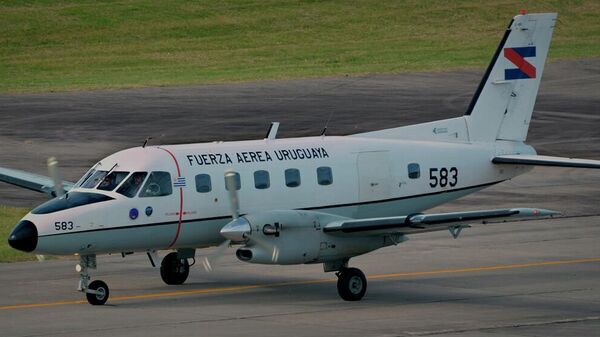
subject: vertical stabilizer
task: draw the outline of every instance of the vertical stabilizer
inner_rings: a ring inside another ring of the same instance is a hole
[[[483,141],[491,142],[499,139],[504,140],[525,141],[550,42],[557,15],[556,13],[541,13],[539,14],[525,14],[515,16],[509,25],[479,86],[466,112],[466,118],[470,141]]]

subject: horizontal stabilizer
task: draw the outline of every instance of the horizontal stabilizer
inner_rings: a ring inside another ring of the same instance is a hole
[[[593,168],[600,169],[600,160],[594,160],[570,158],[548,156],[528,155],[502,155],[493,158],[492,162],[495,164],[512,164],[525,165],[548,166],[584,168]]]
[[[428,214],[416,214],[405,216],[365,219],[354,219],[335,221],[325,226],[323,232],[330,234],[350,234],[369,235],[392,234],[414,234],[435,231],[444,230],[455,227],[464,227],[469,224],[480,223],[487,220],[503,220],[509,218],[538,217],[545,217],[559,215],[559,212],[544,209],[522,208],[514,208],[510,209],[501,209],[474,211],[444,213]]]
[[[29,172],[19,170],[4,168],[0,167],[0,181],[35,191],[52,195],[54,191],[54,182],[50,177],[44,176]],[[62,181],[63,190],[68,191],[75,185],[72,182]]]

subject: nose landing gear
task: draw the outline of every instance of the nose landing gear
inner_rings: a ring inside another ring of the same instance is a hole
[[[93,305],[104,305],[109,297],[109,289],[105,282],[98,280],[89,283],[90,278],[88,269],[96,269],[96,254],[90,255],[80,255],[80,263],[76,266],[76,270],[80,273],[80,277],[78,290],[86,294],[86,297],[89,303]]]

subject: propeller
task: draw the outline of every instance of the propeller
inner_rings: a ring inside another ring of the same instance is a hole
[[[275,264],[279,256],[279,249],[257,234],[253,236],[251,226],[247,219],[240,217],[239,206],[239,200],[237,192],[237,173],[231,170],[225,171],[225,184],[228,191],[232,220],[221,229],[220,233],[227,239],[217,247],[217,249],[202,258],[202,264],[207,272],[213,271],[213,267],[217,259],[221,257],[226,249],[233,242],[241,242],[252,245],[260,246],[271,252],[272,260]]]
[[[230,209],[232,216],[232,221],[224,227],[224,228],[237,221],[240,221],[239,214],[239,201],[237,193],[236,178],[237,174],[231,170],[225,171],[225,182],[226,188],[229,192],[229,197]],[[225,251],[229,246],[231,242],[230,238],[224,235],[227,239],[223,242],[212,252],[202,258],[202,263],[206,271],[209,272],[213,271],[213,266],[218,258],[222,257]],[[249,224],[247,229],[250,230]],[[223,233],[223,228],[220,232]]]
[[[239,219],[239,201],[237,193],[236,179],[237,173],[231,170],[227,170],[225,174],[225,180],[226,188],[229,192],[229,197],[231,212],[233,220]]]
[[[223,256],[226,249],[228,248],[231,241],[230,240],[226,240],[220,244],[214,251],[207,255],[202,258],[202,264],[204,268],[207,272],[212,272],[213,270],[213,264],[215,264],[218,259]]]
[[[48,171],[50,176],[53,181],[54,186],[53,184],[54,192],[55,196],[58,197],[62,196],[64,193],[64,189],[62,183],[58,166],[58,162],[56,158],[54,157],[50,157],[47,161]]]

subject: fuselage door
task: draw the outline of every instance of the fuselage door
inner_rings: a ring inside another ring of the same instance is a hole
[[[373,151],[371,152],[359,152],[357,161],[359,184],[359,202],[363,202],[386,199],[390,198],[391,182],[390,164],[389,151]]]

